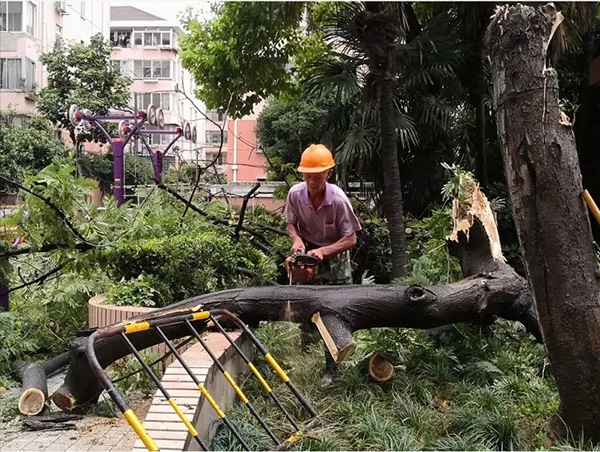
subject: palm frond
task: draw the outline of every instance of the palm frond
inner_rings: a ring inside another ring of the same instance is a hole
[[[419,145],[419,135],[413,119],[409,116],[401,111],[397,109],[396,120],[396,125],[398,132],[399,143],[403,149],[408,149]]]
[[[359,14],[364,11],[364,4],[361,2],[337,2],[332,4],[333,12],[323,26],[324,38],[326,43],[337,49],[341,52],[350,55],[357,55],[361,53],[361,44],[356,19]]]
[[[433,95],[425,95],[422,100],[422,108],[420,112],[420,121],[429,126],[439,133],[448,130],[450,117],[452,110],[448,104],[442,99]]]
[[[346,56],[342,54],[336,53],[331,59],[310,65],[307,69],[309,75],[303,80],[303,84],[306,90],[312,94],[325,95],[334,94],[337,100],[341,101],[356,96],[361,90],[361,77],[358,71],[361,61],[360,59],[352,58]]]
[[[348,169],[367,164],[378,157],[379,139],[378,131],[372,127],[357,125],[350,129],[342,145],[337,149],[336,156],[336,160],[342,166]]]

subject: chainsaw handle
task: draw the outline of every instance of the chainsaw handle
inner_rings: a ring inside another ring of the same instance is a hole
[[[306,254],[297,253],[291,256],[290,264],[293,266],[314,266],[318,265],[319,261],[316,257]]]

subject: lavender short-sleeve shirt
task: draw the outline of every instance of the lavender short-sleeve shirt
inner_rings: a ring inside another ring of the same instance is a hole
[[[344,192],[335,185],[326,183],[324,198],[320,207],[316,210],[310,200],[306,183],[302,182],[293,186],[288,193],[284,212],[287,222],[294,225],[298,228],[303,239],[318,246],[326,246],[336,242],[340,239],[362,229],[359,221],[354,213],[350,202]]]

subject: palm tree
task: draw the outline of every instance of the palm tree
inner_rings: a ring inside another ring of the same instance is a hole
[[[409,184],[402,184],[400,162],[405,168],[420,160],[422,143],[426,143],[429,151],[435,149],[435,140],[448,133],[452,110],[443,97],[443,92],[451,88],[454,68],[462,58],[449,36],[453,33],[446,27],[447,17],[434,20],[422,30],[411,7],[404,3],[365,2],[334,4],[335,11],[326,30],[326,39],[334,49],[329,58],[314,65],[304,83],[307,90],[336,96],[337,106],[321,122],[326,139],[345,129],[347,138],[340,143],[334,143],[336,158],[342,169],[342,177],[346,179],[352,174],[360,174],[374,182],[383,194],[383,210],[389,226],[392,249],[392,278],[401,277],[406,272],[403,191],[418,199],[426,191],[415,189]],[[431,182],[426,170],[413,167],[413,171],[425,177],[410,177],[410,181],[419,184]],[[423,162],[427,168],[431,167],[431,153],[427,162]]]

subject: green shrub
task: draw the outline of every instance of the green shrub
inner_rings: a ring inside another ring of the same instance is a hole
[[[114,249],[107,251],[108,270],[112,279],[121,281],[110,285],[111,299],[123,304],[130,300],[138,305],[153,306],[166,305],[189,297],[231,288],[241,285],[261,285],[275,277],[276,269],[271,260],[243,239],[234,244],[229,236],[214,230],[196,234],[187,234],[121,243]]]
[[[120,306],[156,307],[165,306],[164,299],[160,292],[153,287],[158,286],[160,282],[150,276],[141,273],[137,278],[126,280],[123,278],[118,283],[112,282],[107,285],[106,292],[107,295],[106,302]]]

